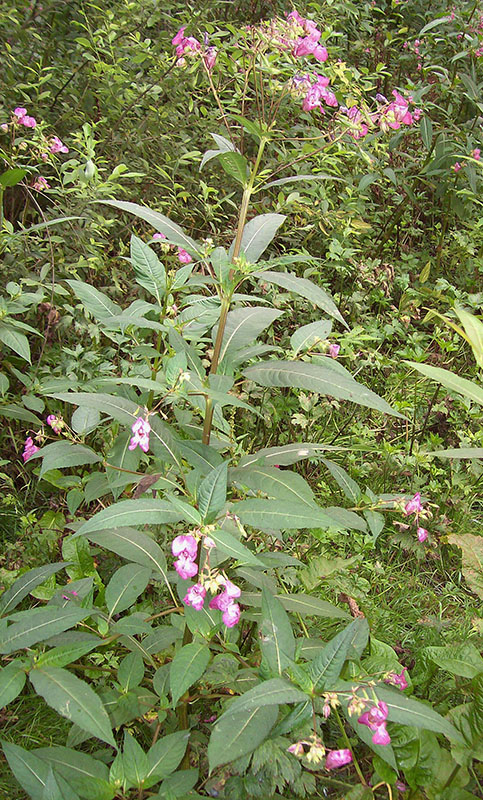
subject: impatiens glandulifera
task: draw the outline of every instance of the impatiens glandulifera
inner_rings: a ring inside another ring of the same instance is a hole
[[[26,439],[24,445],[24,451],[22,452],[22,456],[25,463],[32,455],[34,455],[40,448],[34,444],[32,437],[28,436]]]
[[[146,453],[149,449],[149,436],[151,429],[149,422],[145,419],[141,417],[138,417],[131,427],[133,433],[128,448],[129,450],[133,450],[138,446]]]

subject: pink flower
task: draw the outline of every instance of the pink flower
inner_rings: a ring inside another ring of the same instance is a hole
[[[60,152],[63,153],[68,153],[69,151],[68,147],[65,145],[63,143],[57,136],[53,136],[50,143],[50,153],[55,154]]]
[[[404,666],[400,674],[396,673],[390,673],[384,682],[398,687],[402,691],[408,687],[408,683],[403,673],[408,670]]]
[[[157,232],[153,234],[153,240],[162,240],[167,238],[165,234],[161,232]]]
[[[36,453],[39,449],[34,443],[32,437],[27,437],[24,444],[24,450],[22,454],[23,459],[25,463],[30,457]]]
[[[185,580],[194,577],[198,572],[198,566],[195,561],[186,557],[182,556],[174,562],[174,567],[177,572],[181,578]]]
[[[325,768],[328,770],[341,767],[351,763],[352,759],[352,752],[348,749],[342,749],[330,751],[327,755],[325,763]]]
[[[427,539],[428,535],[428,530],[423,527],[418,527],[417,530],[417,536],[420,543],[422,543]]]
[[[27,111],[25,108],[21,107],[16,107],[13,113],[17,119],[17,121],[20,121],[23,117],[27,115]]]
[[[203,60],[206,67],[208,71],[212,70],[215,64],[217,57],[217,48],[213,47],[208,47],[205,53],[203,53]]]
[[[149,422],[141,417],[138,417],[131,427],[131,429],[134,435],[131,437],[128,449],[133,451],[138,445],[146,453],[149,449],[149,435],[151,428]]]
[[[396,780],[395,787],[399,790],[397,791],[403,792],[407,791],[407,786],[402,781],[398,780],[397,782]]]
[[[304,748],[302,742],[297,742],[290,745],[287,749],[287,751],[293,754],[298,757],[302,756],[304,753]]]
[[[4,132],[8,132],[8,129],[9,127],[7,123],[4,123],[0,125],[0,129]]]
[[[40,176],[35,180],[33,184],[33,188],[39,191],[43,191],[45,189],[49,189],[50,185],[44,177]]]
[[[418,513],[422,511],[421,496],[418,491],[406,504],[404,510],[404,515],[408,516],[414,513]]]
[[[60,434],[62,429],[64,425],[64,421],[61,418],[51,414],[47,416],[46,420],[47,424],[51,426],[55,434]]]
[[[240,616],[240,606],[236,603],[232,602],[224,611],[222,615],[222,619],[224,624],[229,628],[233,627],[239,622]]]
[[[201,610],[204,604],[204,599],[206,595],[206,590],[201,584],[197,583],[198,584],[192,585],[183,599],[183,600],[187,605],[191,605],[195,610]]]
[[[462,169],[462,165],[458,162],[456,162],[452,167],[452,168],[454,171],[456,173]]]
[[[45,162],[47,162],[49,158],[49,154],[47,153],[41,153],[40,156],[41,160]]]
[[[329,345],[329,356],[334,359],[338,357],[340,350],[340,345],[333,343]]]
[[[36,119],[33,117],[26,115],[19,120],[19,122],[24,126],[30,128],[35,128],[37,124]]]
[[[186,26],[182,26],[172,40],[172,45],[176,46],[180,44],[184,38],[184,32],[186,28]]]
[[[386,728],[386,725],[387,724],[383,723],[374,729],[375,731],[372,737],[372,743],[384,746],[390,744],[391,740]]]
[[[294,50],[294,56],[297,57],[312,54],[318,45],[321,34],[319,31],[313,31],[309,36],[299,39]]]
[[[373,743],[378,744],[385,745],[389,744],[391,740],[386,729],[386,720],[388,713],[388,707],[383,701],[379,701],[377,705],[373,706],[369,711],[363,713],[358,719],[358,723],[365,725],[370,728],[370,730],[374,732],[372,739]]]
[[[189,264],[192,260],[192,258],[190,254],[182,248],[178,246],[178,258],[180,262],[181,263],[185,264]]]
[[[180,556],[191,560],[195,560],[197,556],[197,552],[198,548],[196,540],[192,535],[178,535],[173,541],[171,546],[172,554],[176,557]]]
[[[471,154],[474,159],[476,160],[480,160],[480,157],[481,151],[479,148],[475,148],[472,152]]]
[[[321,62],[325,62],[328,58],[328,53],[327,49],[323,46],[317,45],[315,49],[313,50],[312,54],[316,59],[317,61]]]

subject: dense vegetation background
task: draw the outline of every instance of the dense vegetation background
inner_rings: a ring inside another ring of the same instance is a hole
[[[291,5],[277,0],[208,0],[200,2],[18,0],[0,13],[3,48],[0,108],[0,253],[3,282],[0,304],[0,583],[1,723],[0,798],[46,798],[321,797],[457,800],[483,796],[482,530],[481,501],[483,325],[482,119],[483,8],[476,2],[314,0],[296,9],[319,29],[327,60],[298,45],[311,29],[287,28]],[[229,576],[242,590],[239,624],[182,602],[188,587],[171,561],[172,539],[194,532],[202,565],[208,536],[214,538],[210,576]],[[346,709],[362,691],[359,713],[386,697],[391,744],[374,744],[370,730]],[[242,238],[240,251],[226,253],[246,222],[261,214],[270,230],[256,252]],[[256,372],[272,361],[308,366],[309,379]],[[152,424],[150,454],[130,445],[136,418]],[[322,72],[332,93],[311,107],[306,95]],[[177,54],[171,41],[182,25],[197,43]],[[244,325],[240,340],[216,340],[226,308],[230,338]],[[350,755],[334,774],[323,748]],[[395,123],[393,102],[406,104],[411,121]],[[277,698],[272,705],[257,705],[269,682]],[[72,535],[89,518],[101,519],[78,537]],[[140,542],[153,554],[147,562],[135,554]],[[237,734],[255,714],[246,742]],[[409,685],[389,692],[395,674]],[[247,323],[247,310],[259,308],[258,322]],[[389,702],[400,689],[402,712]],[[130,531],[122,547],[114,531]],[[291,503],[299,522],[287,521]]]

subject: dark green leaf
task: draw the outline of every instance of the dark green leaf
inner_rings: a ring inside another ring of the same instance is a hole
[[[0,598],[0,614],[4,615],[9,613],[36,587],[43,583],[47,578],[61,570],[65,566],[66,562],[57,562],[32,569],[20,576],[14,583]]]
[[[278,717],[278,708],[274,706],[263,706],[252,710],[249,714],[243,712],[232,714],[228,711],[221,720],[216,723],[210,738],[208,749],[208,755],[210,771],[221,765],[232,761],[254,751],[257,746],[266,738]]]
[[[287,290],[305,298],[332,317],[336,319],[346,327],[348,327],[345,321],[340,313],[331,297],[320,287],[308,279],[298,277],[290,273],[280,273],[272,271],[265,271],[258,274],[259,278],[270,283],[273,283]]]
[[[262,616],[260,626],[260,648],[272,671],[281,675],[283,671],[293,661],[295,650],[295,642],[290,621],[288,615],[280,601],[265,588],[262,591]]]
[[[0,642],[0,653],[8,654],[22,648],[29,647],[36,643],[47,639],[72,627],[79,622],[89,616],[91,612],[86,609],[71,605],[64,608],[57,608],[49,607],[36,610],[35,614],[25,612],[26,616],[19,621],[9,626],[2,636]]]
[[[105,594],[105,600],[109,613],[110,617],[123,611],[131,606],[137,598],[145,589],[150,579],[152,572],[152,568],[135,564],[126,564],[118,569],[113,575],[106,587]]]
[[[199,511],[204,521],[208,524],[212,522],[223,507],[226,501],[227,481],[228,462],[224,462],[209,472],[200,485],[197,492],[197,502]]]
[[[209,648],[205,643],[193,642],[193,643],[185,645],[177,652],[171,664],[170,673],[170,689],[174,708],[180,698],[204,673],[210,659],[210,652]]]
[[[26,680],[26,673],[25,668],[20,661],[16,660],[8,664],[0,670],[0,709],[4,708],[6,705],[16,698],[23,688]]]
[[[368,624],[365,618],[356,619],[342,631],[333,638],[315,658],[311,665],[311,676],[314,684],[314,688],[319,691],[330,691],[338,679],[349,653],[353,639],[358,635],[360,630],[368,631]]]

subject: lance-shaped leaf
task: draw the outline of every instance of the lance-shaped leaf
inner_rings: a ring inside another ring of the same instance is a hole
[[[9,742],[2,741],[2,747],[9,766],[18,782],[27,793],[34,800],[41,800],[46,783],[49,770],[48,764],[47,764],[32,753],[19,746]]]
[[[64,440],[47,445],[39,450],[30,457],[31,459],[42,458],[42,465],[40,473],[40,478],[48,471],[52,469],[62,469],[68,467],[97,463],[103,460],[93,450],[87,447]]]
[[[276,705],[288,703],[303,702],[307,701],[307,695],[288,681],[281,678],[273,678],[259,684],[234,700],[230,705],[227,713],[251,712],[255,708],[270,705]]]
[[[166,272],[164,267],[151,247],[144,242],[138,237],[133,234],[131,237],[131,262],[135,272],[136,282],[150,293],[156,300],[159,306],[163,307],[163,300],[166,289]]]
[[[160,780],[173,772],[179,764],[186,750],[190,735],[189,731],[179,731],[167,735],[158,740],[150,749],[147,754],[148,760],[148,771],[144,783],[145,788],[149,788]]]
[[[245,712],[233,713],[228,712],[215,724],[208,747],[208,755],[210,771],[221,765],[232,761],[254,751],[257,746],[267,737],[278,716],[278,707],[272,705],[255,708],[249,714]]]
[[[209,662],[210,658],[210,651],[208,646],[203,642],[194,642],[185,645],[177,652],[171,664],[169,680],[173,706],[174,708],[181,696],[198,680],[202,677]]]
[[[6,705],[16,698],[23,688],[26,680],[26,675],[25,668],[20,661],[16,660],[6,665],[4,668],[0,669],[0,709],[4,708]]]
[[[241,244],[240,252],[244,254],[248,262],[255,264],[273,239],[278,229],[286,219],[286,216],[278,214],[269,213],[259,215],[250,220],[244,227]],[[230,257],[233,255],[234,245],[233,241],[229,253]]]
[[[213,540],[220,551],[242,563],[250,564],[261,567],[265,566],[250,549],[228,532],[218,528],[210,532],[210,536]]]
[[[243,186],[246,184],[248,175],[248,163],[245,157],[239,153],[235,152],[220,152],[217,155],[219,161],[225,172],[232,177]]]
[[[361,496],[361,490],[357,483],[355,482],[341,466],[330,460],[323,458],[320,461],[327,467],[346,497],[352,502],[357,503]]]
[[[462,459],[483,458],[483,448],[450,448],[448,449],[438,450],[424,453],[424,455],[431,456],[436,456],[442,458],[455,458]],[[423,450],[419,452],[423,454]]]
[[[218,513],[223,507],[226,501],[228,462],[224,462],[210,471],[200,484],[197,493],[197,500],[199,512],[207,524],[211,523],[216,517]]]
[[[460,394],[474,402],[483,405],[483,388],[475,382],[462,378],[447,370],[437,367],[410,361],[403,362],[412,367],[427,377],[441,384],[452,391]]]
[[[63,777],[77,793],[88,800],[112,800],[116,792],[116,788],[108,784],[109,771],[107,766],[101,761],[85,753],[61,746],[56,746],[35,749],[32,754],[51,765],[55,772]]]
[[[190,237],[185,234],[181,227],[162,214],[146,207],[132,202],[112,200],[97,201],[130,213],[144,220],[154,228],[165,235],[170,243],[176,244],[189,252],[196,257],[199,253],[199,249],[197,243]]]
[[[462,568],[463,574],[470,587],[473,592],[483,599],[483,536],[470,534],[465,533],[465,535],[453,534],[448,537],[448,542],[462,549]]]
[[[347,328],[347,324],[343,318],[333,300],[323,289],[307,279],[298,277],[290,273],[280,273],[272,271],[265,271],[257,275],[263,280],[277,285],[305,298],[332,317],[336,319],[340,322]]]
[[[145,566],[155,570],[166,580],[166,560],[163,551],[157,543],[144,533],[135,529],[122,527],[115,530],[107,531],[92,532],[87,535],[90,540],[126,559]]]
[[[424,652],[439,668],[447,671],[452,674],[461,676],[467,678],[474,678],[483,673],[483,659],[475,646],[470,641],[462,644],[450,645],[438,647],[425,647]]]
[[[220,354],[220,361],[250,344],[258,337],[260,333],[272,324],[275,320],[285,312],[267,307],[248,307],[238,308],[228,313]],[[212,331],[212,340],[215,341],[218,329],[217,324]]]
[[[65,566],[67,562],[57,562],[32,569],[20,576],[14,583],[0,598],[0,614],[4,615],[11,612],[35,587],[43,583],[47,578],[61,570]]]
[[[35,425],[41,425],[41,420],[34,414],[18,404],[10,403],[0,406],[0,417],[5,417],[9,419],[14,419],[31,423]]]
[[[347,620],[351,618],[346,612],[319,598],[301,593],[287,595],[277,595],[277,598],[286,610],[309,616],[315,616]],[[256,606],[261,606],[261,593],[249,593],[243,592],[241,602],[247,605]]]
[[[284,669],[292,663],[295,651],[295,642],[290,621],[287,613],[277,597],[272,595],[265,587],[262,591],[262,615],[260,627],[260,645],[262,653],[272,671],[281,675]]]
[[[314,687],[317,691],[325,690],[330,691],[338,679],[345,662],[352,648],[352,643],[355,637],[360,637],[362,630],[367,636],[369,629],[366,618],[357,618],[342,631],[333,638],[315,658],[312,662],[311,667],[311,677],[313,681]]]
[[[266,531],[279,530],[294,530],[306,528],[318,528],[327,529],[332,528],[338,530],[343,529],[344,526],[340,524],[323,510],[304,503],[297,503],[290,501],[257,499],[244,500],[232,505],[232,509],[244,524]]]
[[[29,363],[31,363],[30,347],[27,337],[19,332],[14,326],[2,322],[0,325],[0,342],[2,342]]]
[[[66,281],[72,289],[87,311],[99,321],[122,313],[121,307],[115,303],[106,295],[85,282],[76,280],[68,280]]]
[[[469,341],[473,350],[473,353],[479,367],[483,369],[483,323],[479,318],[472,314],[461,308],[455,308],[456,312],[459,318],[462,323]]]
[[[76,532],[76,536],[107,529],[128,526],[150,524],[173,524],[179,522],[182,517],[168,501],[144,498],[134,500],[122,500],[97,513],[86,522],[81,525]]]
[[[30,612],[24,612],[20,620],[10,625],[2,633],[0,637],[0,653],[8,654],[22,648],[29,647],[38,642],[43,641],[68,629],[87,617],[92,613],[89,609],[82,608],[72,605],[64,608],[47,607],[36,610],[34,614]]]
[[[105,415],[112,417],[122,423],[131,425],[139,414],[139,405],[122,397],[102,393],[72,392],[62,393],[48,394],[47,396],[82,407],[95,409]]]
[[[300,328],[291,335],[290,340],[291,345],[296,354],[301,351],[309,349],[316,343],[327,340],[332,328],[332,324],[330,320],[321,320],[305,325]]]
[[[105,599],[110,617],[130,607],[141,593],[145,590],[151,576],[152,571],[149,567],[145,567],[137,564],[126,564],[118,569],[113,575],[106,587],[105,592]]]
[[[230,483],[236,483],[252,490],[262,492],[270,497],[286,500],[292,500],[298,503],[303,503],[315,506],[315,497],[311,488],[304,478],[290,470],[284,470],[256,464],[250,466],[234,468],[229,473]]]
[[[335,450],[344,449],[328,445],[301,442],[267,448],[264,448],[251,454],[247,454],[240,459],[239,467],[246,467],[252,464],[261,463],[270,466],[276,465],[283,466],[289,466],[301,460],[312,457],[325,450]]]
[[[462,742],[462,737],[458,730],[447,720],[434,710],[431,706],[407,696],[402,692],[385,687],[377,686],[376,692],[378,699],[386,703],[388,707],[388,720],[405,725],[409,725],[443,734],[451,741]]]
[[[60,714],[73,722],[90,734],[116,747],[107,713],[100,698],[89,685],[67,670],[60,668],[50,667],[52,668],[37,668],[30,671],[30,679],[37,693],[41,695],[49,705]]]
[[[331,396],[337,399],[349,400],[356,403],[397,417],[404,418],[400,413],[396,411],[383,399],[373,392],[357,382],[347,373],[342,373],[335,369],[318,364],[294,361],[273,360],[260,363],[245,369],[243,374],[248,378],[263,386],[272,387],[284,387],[299,388],[318,393]]]

